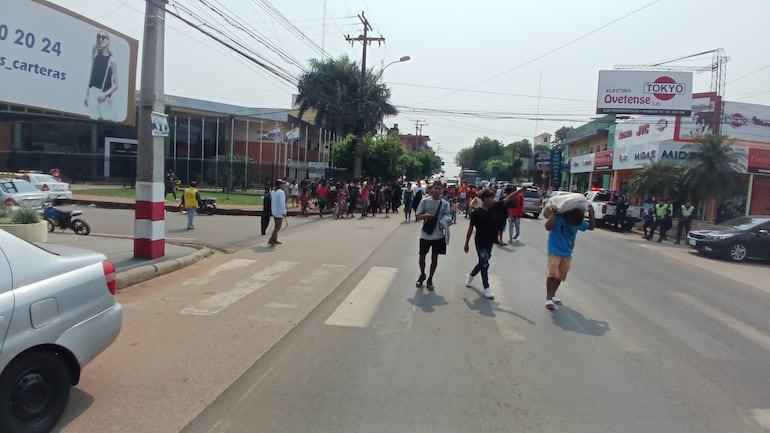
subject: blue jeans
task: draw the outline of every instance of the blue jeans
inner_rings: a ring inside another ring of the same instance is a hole
[[[481,246],[477,245],[476,247],[478,258],[478,262],[471,272],[470,276],[476,276],[479,272],[481,273],[482,281],[483,286],[485,289],[489,287],[489,280],[488,275],[489,261],[491,257],[492,251],[492,245],[487,245]]]
[[[515,235],[518,236],[520,232],[520,218],[521,217],[518,216],[514,217],[509,217],[509,240],[513,240],[514,236],[514,228],[515,230]]]
[[[193,228],[193,222],[196,212],[197,209],[193,207],[187,209],[187,213],[188,223],[187,228],[189,229]]]

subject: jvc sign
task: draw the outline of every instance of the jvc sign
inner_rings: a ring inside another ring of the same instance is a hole
[[[599,81],[597,99],[597,114],[645,114],[668,115],[690,115],[692,108],[692,73],[686,72],[654,71],[612,71],[599,71]]]

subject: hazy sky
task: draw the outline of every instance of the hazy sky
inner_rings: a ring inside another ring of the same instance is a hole
[[[223,23],[204,4],[224,9],[250,26],[253,35],[269,40],[285,55],[279,57],[242,31],[228,30],[260,54],[297,77],[303,72],[289,58],[306,68],[308,59],[322,57],[321,46],[332,58],[347,54],[360,63],[361,44],[351,46],[343,36],[357,37],[363,29],[356,15],[363,11],[375,30],[369,36],[384,36],[385,44],[368,48],[367,65],[376,69],[407,54],[412,60],[387,67],[382,77],[392,90],[392,102],[401,111],[397,117],[386,119],[386,124],[398,123],[402,133],[415,133],[415,119],[426,123],[421,132],[431,137],[432,146],[446,162],[447,175],[457,175],[454,159],[457,150],[472,145],[476,137],[487,136],[508,143],[544,132],[552,132],[563,125],[578,126],[594,117],[598,71],[619,64],[648,64],[723,47],[728,57],[726,100],[770,105],[770,55],[766,45],[770,39],[770,0],[626,0],[622,1],[590,0],[491,1],[416,0],[171,0],[170,10],[188,8],[199,15],[207,28],[224,29]],[[165,79],[166,93],[254,107],[289,108],[295,87],[230,52],[175,18],[167,15]],[[52,0],[58,4],[126,34],[142,41],[144,0]],[[694,91],[709,91],[710,72],[694,75]],[[710,66],[711,54],[672,64],[691,66]],[[303,40],[289,30],[274,11],[278,11],[311,42]],[[472,113],[460,117],[452,112]],[[324,3],[327,10],[324,30]]]

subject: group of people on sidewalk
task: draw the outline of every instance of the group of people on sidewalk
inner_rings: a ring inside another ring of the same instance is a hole
[[[478,194],[479,206],[470,212],[470,220],[463,249],[466,254],[470,251],[470,240],[473,236],[478,261],[467,276],[466,286],[471,288],[476,275],[481,274],[484,298],[494,299],[494,293],[489,282],[489,269],[493,246],[497,244],[503,244],[502,237],[506,219],[512,216],[509,211],[515,203],[519,208],[523,207],[520,200],[526,187],[518,189],[509,186],[496,198],[492,189],[483,189]],[[565,281],[571,265],[571,260],[576,237],[578,231],[593,230],[595,226],[593,208],[588,206],[588,221],[584,219],[583,209],[576,209],[561,213],[554,207],[545,224],[545,229],[549,232],[546,283],[546,308],[552,310],[563,301],[555,295],[561,283]],[[442,198],[444,187],[440,182],[434,182],[429,191],[429,195],[419,203],[416,213],[416,220],[424,222],[420,233],[418,266],[421,272],[416,282],[416,287],[426,286],[429,291],[435,290],[433,279],[437,269],[439,256],[446,254],[449,237],[450,215],[451,209],[449,202]],[[426,275],[426,259],[428,252],[432,252],[430,267]],[[517,233],[511,240],[519,236],[519,224],[511,223]]]

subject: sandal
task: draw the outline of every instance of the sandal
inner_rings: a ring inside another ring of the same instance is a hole
[[[547,300],[545,303],[545,308],[550,309],[548,310],[553,310],[555,309],[555,305],[553,301],[551,300]]]
[[[556,305],[562,305],[562,300],[559,298],[555,296],[552,299],[553,303]]]

